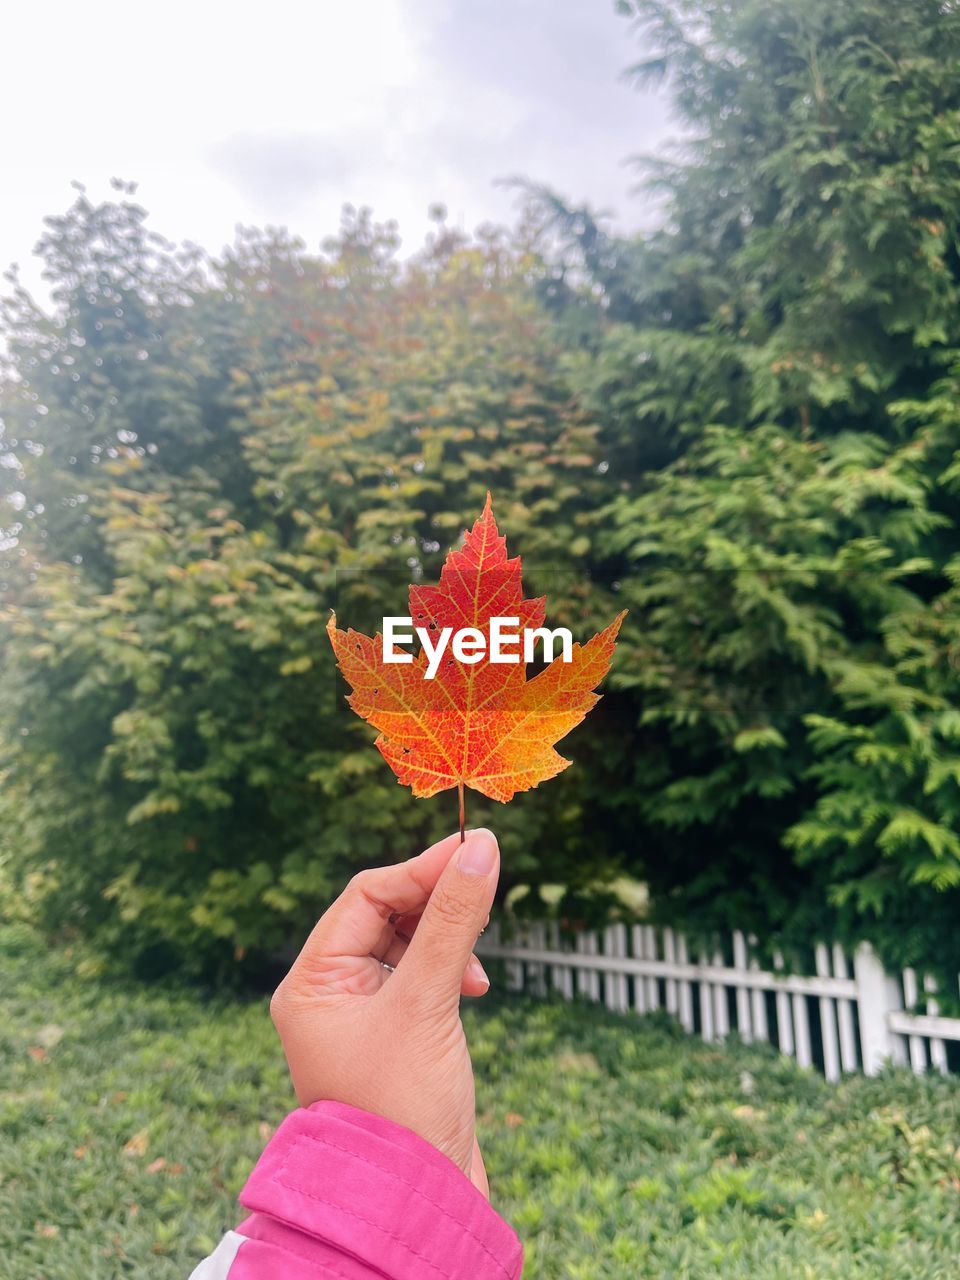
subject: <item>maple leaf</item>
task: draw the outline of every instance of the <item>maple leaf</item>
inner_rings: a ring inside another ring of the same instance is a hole
[[[519,631],[544,625],[546,599],[523,599],[520,557],[507,557],[505,538],[498,533],[489,493],[484,510],[460,548],[449,551],[437,587],[411,585],[408,606],[414,625],[438,636],[444,627],[456,632],[471,627],[482,633],[486,646],[481,662],[463,664],[446,651],[434,679],[427,679],[428,658],[423,648],[404,664],[384,662],[382,633],[372,638],[353,630],[338,630],[334,613],[327,628],[340,669],[352,690],[348,705],[380,732],[375,743],[401,783],[411,786],[414,796],[427,797],[449,788],[467,786],[503,803],[563,771],[571,762],[556,753],[553,745],[573,729],[600,698],[593,690],[608,672],[616,638],[626,611],[584,645],[574,643],[570,662],[555,660],[529,680],[523,663],[494,663],[489,660],[491,618],[519,618]]]

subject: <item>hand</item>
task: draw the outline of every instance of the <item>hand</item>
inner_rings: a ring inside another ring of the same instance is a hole
[[[406,863],[360,872],[321,918],[271,1001],[271,1015],[282,1042],[300,1105],[306,1106],[321,1099],[340,1101],[404,1125],[447,1155],[487,1195],[487,1181],[475,1134],[475,1099],[472,1066],[459,1013],[460,995],[483,995],[490,984],[472,950],[489,916],[499,873],[499,849],[493,833],[483,829],[469,832],[462,846],[457,832]]]

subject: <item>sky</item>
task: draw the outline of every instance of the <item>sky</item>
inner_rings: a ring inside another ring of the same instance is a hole
[[[637,34],[609,0],[277,0],[258,5],[212,0],[174,0],[148,7],[110,0],[89,4],[52,0],[44,6],[8,5],[0,54],[0,271],[18,262],[24,284],[43,293],[34,247],[45,215],[63,212],[74,197],[71,180],[82,182],[92,200],[108,197],[111,176],[135,182],[153,228],[175,242],[188,238],[215,252],[233,240],[237,225],[287,226],[314,248],[338,228],[342,204],[370,205],[377,220],[397,219],[405,253],[421,244],[432,203],[446,204],[450,222],[469,231],[485,220],[511,222],[517,214],[518,195],[497,183],[516,174],[547,184],[572,200],[610,211],[621,230],[640,226],[649,210],[628,157],[657,149],[675,131],[661,95],[638,92],[622,78],[623,69],[643,55]]]

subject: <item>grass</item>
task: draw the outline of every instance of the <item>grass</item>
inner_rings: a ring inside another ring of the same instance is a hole
[[[591,1008],[502,999],[486,1001],[466,1017],[477,1068],[481,1135],[496,1203],[526,1240],[526,1280],[807,1280],[938,1280],[960,1274],[960,1083],[898,1073],[831,1086],[767,1051],[732,1044],[718,1049],[684,1038],[664,1019],[632,1020]],[[235,1196],[270,1132],[291,1104],[290,1087],[263,1001],[206,1000],[188,990],[79,979],[69,953],[48,953],[20,927],[0,930],[0,1080],[0,1274],[13,1280],[104,1280],[132,1275],[181,1280],[239,1217]]]

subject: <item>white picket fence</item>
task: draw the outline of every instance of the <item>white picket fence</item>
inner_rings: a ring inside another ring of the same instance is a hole
[[[868,943],[861,943],[850,958],[841,946],[818,942],[812,950],[811,974],[786,972],[782,956],[774,955],[774,971],[762,970],[752,954],[751,940],[738,930],[714,949],[692,955],[685,936],[668,928],[617,924],[597,932],[579,932],[572,940],[554,924],[529,925],[508,931],[494,920],[476,947],[480,957],[505,961],[508,989],[544,996],[552,989],[569,999],[580,997],[605,1004],[610,1010],[645,1013],[662,1008],[677,1018],[686,1031],[715,1042],[734,1032],[747,1042],[768,1041],[805,1067],[817,1067],[833,1082],[852,1070],[874,1075],[887,1060],[919,1072],[932,1068],[944,1073],[956,1062],[947,1042],[960,1042],[960,1019],[939,1016],[934,982],[908,969],[896,976],[887,972]]]

